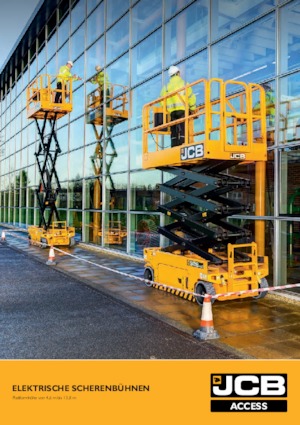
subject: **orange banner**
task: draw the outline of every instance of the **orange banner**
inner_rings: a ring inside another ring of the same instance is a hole
[[[171,361],[167,360],[77,361],[9,361],[0,361],[0,422],[4,424],[36,425],[61,424],[67,425],[88,424],[128,424],[132,425],[165,424],[180,425],[188,423],[203,424],[219,424],[222,419],[238,425],[271,423],[272,425],[298,422],[299,387],[298,389],[299,361],[218,360],[210,361],[179,360]],[[225,411],[211,411],[218,408]]]

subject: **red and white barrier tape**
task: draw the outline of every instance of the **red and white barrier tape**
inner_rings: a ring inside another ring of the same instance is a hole
[[[63,254],[81,261],[85,262],[89,264],[111,272],[136,280],[141,281],[149,287],[154,286],[158,286],[158,289],[161,288],[172,291],[180,291],[181,293],[194,296],[195,298],[200,297],[204,298],[206,295],[199,294],[176,287],[174,287],[164,284],[152,281],[136,276],[114,269],[108,267],[100,264],[95,263],[91,261],[65,251],[56,247],[52,247],[57,251]],[[290,284],[279,286],[273,287],[261,288],[253,290],[246,290],[233,292],[229,292],[210,296],[211,299],[216,299],[220,297],[227,297],[253,293],[262,292],[273,291],[298,287],[300,287],[300,282],[295,284]],[[7,233],[8,235],[13,236],[18,239],[29,241],[24,237],[13,234]]]

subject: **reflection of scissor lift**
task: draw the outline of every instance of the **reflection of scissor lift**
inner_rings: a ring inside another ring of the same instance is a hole
[[[290,221],[287,223],[288,229],[287,235],[288,237],[288,266],[293,267],[299,265],[300,257],[300,223],[295,221]],[[300,213],[300,190],[298,187],[294,192],[288,199],[288,215],[292,217],[299,217]]]
[[[211,295],[263,288],[268,286],[265,277],[268,273],[268,258],[264,256],[263,236],[264,232],[263,221],[258,221],[262,235],[258,238],[258,242],[244,243],[250,240],[250,231],[232,224],[226,219],[232,215],[250,211],[249,207],[230,197],[231,192],[242,190],[250,186],[248,180],[228,174],[229,168],[243,161],[256,162],[256,184],[260,186],[257,192],[263,195],[265,188],[260,185],[260,178],[264,182],[263,175],[267,156],[266,145],[266,114],[264,92],[259,85],[232,81],[224,82],[218,79],[200,80],[145,105],[143,111],[143,168],[148,169],[154,167],[174,175],[173,179],[161,185],[161,190],[167,194],[170,200],[158,209],[174,221],[159,229],[159,232],[172,241],[173,245],[166,248],[148,248],[144,249],[145,267],[145,278],[174,288],[170,292],[192,300],[196,298],[181,291],[187,291],[203,295],[207,293]],[[171,122],[167,111],[167,99],[178,93],[188,106],[188,87],[191,87],[198,98],[203,96],[203,102],[191,116],[187,105],[184,118]],[[185,141],[183,145],[170,148],[163,148],[169,136],[162,135],[170,132],[172,125],[177,125],[184,121]],[[265,291],[225,297],[221,295],[218,299],[223,300],[245,297],[261,298],[266,295]],[[264,199],[260,199],[256,206],[256,214],[262,216]],[[261,103],[261,110],[254,113],[252,109],[254,101],[259,99]],[[196,297],[199,303],[203,302],[203,297]],[[165,287],[153,285],[161,289]]]
[[[40,183],[39,187],[36,191],[37,199],[40,211],[40,219],[39,226],[30,226],[28,230],[30,239],[35,242],[52,245],[74,245],[75,227],[68,227],[65,221],[60,221],[59,215],[56,205],[57,198],[61,189],[59,179],[55,167],[58,156],[61,152],[55,129],[57,119],[61,118],[72,111],[72,81],[68,79],[63,80],[62,89],[56,89],[56,79],[47,75],[41,75],[34,80],[27,88],[27,118],[35,120],[40,140],[37,152],[35,154],[40,175]],[[55,96],[58,91],[61,95],[61,103],[55,103]],[[39,120],[44,120],[41,126]]]
[[[124,240],[127,236],[127,232],[122,226],[121,221],[110,221],[108,227],[105,228],[104,237],[104,242],[105,244],[114,245],[122,245]],[[102,236],[102,231],[100,230],[98,234],[101,238]]]
[[[96,178],[94,186],[94,209],[101,209],[101,180],[103,168],[103,161],[105,157],[105,173],[111,184],[112,192],[116,192],[113,180],[111,176],[110,170],[117,153],[114,143],[111,136],[115,125],[116,125],[128,119],[128,101],[125,91],[127,87],[116,84],[110,84],[104,99],[103,98],[103,93],[99,88],[87,95],[87,113],[86,115],[87,123],[92,125],[97,141],[94,154],[91,158]],[[114,244],[122,244],[126,234],[119,226],[115,226],[115,222],[111,222],[105,232],[105,243]],[[102,232],[98,230],[100,227],[100,214],[95,211],[93,223],[94,227],[93,238],[102,237]]]

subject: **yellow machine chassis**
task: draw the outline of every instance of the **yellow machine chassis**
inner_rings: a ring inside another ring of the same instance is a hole
[[[32,243],[36,243],[41,244],[44,246],[48,245],[51,246],[73,246],[75,243],[74,237],[75,237],[75,227],[68,227],[65,221],[54,221],[48,229],[46,230],[41,227],[33,226],[28,227],[29,238]]]
[[[199,282],[208,283],[212,284],[215,293],[220,301],[249,297],[259,297],[259,292],[247,293],[238,295],[222,296],[223,293],[253,290],[259,289],[263,280],[268,274],[268,257],[262,257],[259,263],[257,256],[257,251],[256,242],[248,244],[229,244],[227,259],[223,253],[224,264],[220,266],[212,265],[206,260],[190,252],[183,255],[178,251],[171,253],[163,251],[162,248],[144,248],[145,269],[148,270],[150,279],[152,274],[152,280],[159,283],[153,285],[154,287],[180,296],[191,301],[202,301],[200,297],[195,297],[182,291],[187,291],[193,293],[197,293],[196,287]],[[245,263],[234,261],[234,249],[249,248],[251,261]],[[168,288],[169,285],[172,289]]]

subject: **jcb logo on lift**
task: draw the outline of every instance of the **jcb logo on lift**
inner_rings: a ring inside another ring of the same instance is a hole
[[[181,150],[180,157],[182,161],[191,159],[200,158],[204,156],[204,149],[203,144],[199,144],[197,145],[188,146],[181,148]]]
[[[244,160],[246,159],[246,155],[242,153],[231,153],[230,158],[233,159],[240,159]]]

